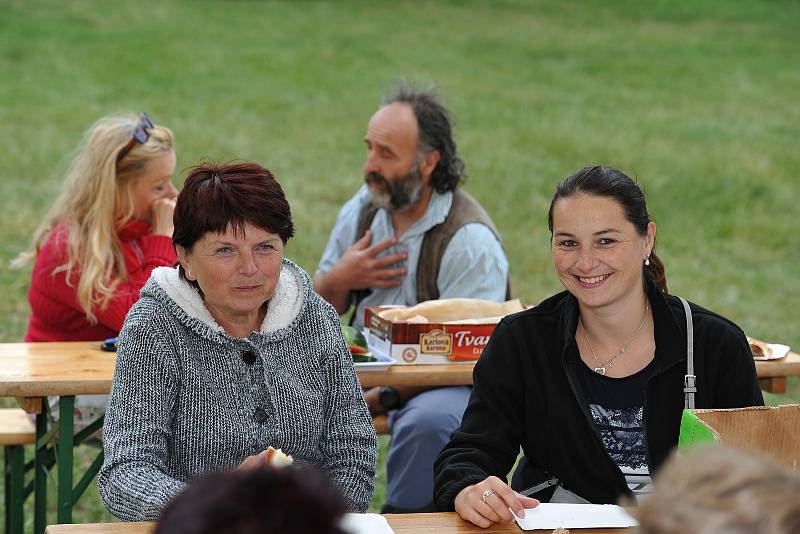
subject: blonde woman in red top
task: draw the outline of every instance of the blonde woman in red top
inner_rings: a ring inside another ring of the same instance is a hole
[[[32,311],[25,341],[99,340],[116,336],[129,309],[138,298],[140,290],[155,267],[172,265],[176,258],[171,242],[173,213],[177,192],[171,181],[175,166],[172,131],[156,125],[143,112],[139,117],[131,116],[102,118],[89,129],[69,169],[63,190],[34,234],[31,247],[19,260],[36,259],[28,296]]]
[[[28,298],[32,310],[25,341],[100,340],[117,336],[128,310],[139,299],[139,292],[155,267],[172,265],[177,259],[171,242],[173,230],[172,218],[177,192],[171,181],[176,163],[172,133],[168,128],[153,124],[146,113],[137,116],[106,117],[99,120],[88,130],[69,168],[62,191],[33,235],[31,247],[16,260],[17,265],[35,258]],[[105,407],[105,395],[76,398],[76,422],[99,415]]]

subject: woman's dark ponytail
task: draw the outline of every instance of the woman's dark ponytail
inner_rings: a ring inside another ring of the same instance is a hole
[[[665,267],[662,261],[655,253],[653,250],[649,257],[649,265],[644,265],[644,273],[647,278],[659,288],[663,292],[668,293],[665,270]]]

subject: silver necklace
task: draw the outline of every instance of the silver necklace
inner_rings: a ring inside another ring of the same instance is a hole
[[[605,375],[608,369],[612,368],[614,360],[625,352],[629,347],[638,337],[641,332],[646,321],[648,308],[648,304],[646,301],[644,316],[633,337],[624,344],[612,355],[610,359],[603,363],[598,358],[593,348],[587,332],[582,322],[581,323],[582,331],[584,339],[590,349],[593,358],[597,366],[593,368],[593,371],[601,375]]]

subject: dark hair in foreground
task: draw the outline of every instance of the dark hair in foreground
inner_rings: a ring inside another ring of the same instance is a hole
[[[291,467],[278,469],[266,467],[255,470],[219,472],[193,482],[163,510],[154,534],[346,534],[338,525],[347,509],[343,499],[320,473],[307,467],[299,468]]]
[[[619,170],[605,166],[587,166],[565,179],[557,185],[555,193],[551,201],[548,216],[548,223],[552,239],[553,225],[553,209],[556,202],[560,199],[582,194],[604,197],[615,201],[621,205],[627,220],[631,222],[641,236],[646,235],[648,224],[651,220],[647,208],[644,194],[636,182]],[[644,273],[662,292],[667,292],[666,274],[664,264],[655,253],[655,242],[649,258],[650,266],[643,266]]]
[[[280,236],[284,244],[295,234],[289,204],[280,185],[269,170],[256,163],[221,163],[206,162],[190,168],[182,189],[177,198],[174,217],[173,245],[178,245],[190,251],[194,244],[208,232],[223,233],[230,227],[236,232],[242,232],[247,223]],[[180,276],[186,281],[183,269],[179,267]],[[199,288],[194,280],[188,282]]]
[[[465,166],[462,160],[458,157],[456,144],[453,139],[451,123],[449,112],[439,101],[438,96],[434,90],[421,90],[402,84],[397,87],[395,92],[384,100],[384,105],[389,105],[395,103],[403,103],[408,105],[412,108],[418,124],[420,149],[427,154],[435,150],[439,152],[440,159],[432,173],[430,183],[437,192],[442,193],[455,190],[459,184],[466,179]]]
[[[638,532],[645,534],[675,534],[687,532],[702,534],[747,534],[756,532],[766,534],[788,534],[800,532],[800,475],[763,457],[718,445],[709,445],[697,451],[690,450],[689,456],[674,456],[654,479],[655,491],[629,512],[641,523]]]

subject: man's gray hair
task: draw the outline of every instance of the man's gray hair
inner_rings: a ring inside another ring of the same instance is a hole
[[[387,105],[399,102],[407,104],[411,107],[417,120],[419,131],[419,145],[422,152],[429,153],[435,150],[439,152],[440,159],[431,176],[431,184],[437,192],[442,193],[455,190],[466,178],[464,162],[457,156],[457,148],[452,136],[452,131],[450,115],[446,108],[442,105],[435,89],[421,89],[402,83],[397,86],[394,92],[385,98],[383,104]]]

